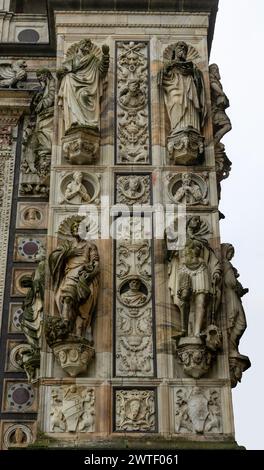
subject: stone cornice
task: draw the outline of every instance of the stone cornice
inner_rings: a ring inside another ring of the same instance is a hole
[[[27,113],[29,111],[33,92],[32,90],[27,91],[27,90],[0,89],[0,125],[3,126],[7,125],[16,126],[19,119],[23,113]]]

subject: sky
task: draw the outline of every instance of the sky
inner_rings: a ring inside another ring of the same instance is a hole
[[[264,263],[264,144],[264,26],[264,0],[220,0],[211,54],[210,63],[218,63],[223,87],[231,106],[226,110],[232,122],[232,129],[223,139],[228,157],[233,163],[230,177],[222,182],[222,191],[220,207],[226,218],[220,222],[221,236],[222,242],[232,243],[235,248],[235,255],[232,261],[239,272],[242,285],[249,288],[249,293],[243,297],[243,304],[247,317],[248,327],[240,343],[240,352],[250,357],[252,365],[243,375],[242,381],[233,391],[233,401],[237,442],[249,449],[264,449],[264,432],[263,428],[264,416],[263,396],[264,374],[263,346],[264,342],[264,285],[263,281]]]

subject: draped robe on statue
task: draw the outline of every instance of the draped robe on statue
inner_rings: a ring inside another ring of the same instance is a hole
[[[198,68],[191,62],[180,62],[176,61],[163,73],[163,85],[165,102],[171,125],[171,130],[177,132],[190,126],[199,132],[204,123],[206,112],[206,108],[204,84],[202,75]]]
[[[70,297],[75,308],[76,316],[79,315],[85,322],[85,327],[89,327],[91,322],[93,311],[96,305],[99,285],[98,274],[99,274],[98,263],[99,259],[97,249],[95,245],[86,241],[66,241],[54,251],[50,254],[49,263],[52,274],[55,291],[55,299],[59,312],[61,312],[63,301],[66,297]]]
[[[100,98],[102,94],[102,82],[100,79],[100,61],[92,54],[81,56],[77,54],[72,60],[66,61],[63,65],[70,71],[63,77],[58,96],[58,105],[63,105],[65,126],[65,131],[69,130],[72,125],[93,127],[99,129],[100,125]]]

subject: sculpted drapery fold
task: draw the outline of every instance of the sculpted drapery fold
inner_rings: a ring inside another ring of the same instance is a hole
[[[58,104],[63,107],[63,113],[66,132],[75,127],[91,127],[97,130],[100,130],[100,100],[103,90],[103,80],[107,73],[109,65],[109,48],[105,45],[102,46],[102,55],[99,48],[92,43],[89,39],[85,39],[74,45],[68,50],[66,59],[63,63],[63,68],[58,71],[58,75],[62,80],[58,96]]]

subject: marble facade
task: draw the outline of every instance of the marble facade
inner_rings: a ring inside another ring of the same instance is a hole
[[[238,352],[238,344],[246,325],[235,327],[243,317],[241,298],[246,292],[237,280],[238,275],[220,241],[218,204],[220,180],[216,157],[226,164],[227,158],[223,144],[216,140],[211,108],[212,104],[208,58],[208,29],[211,22],[210,11],[156,11],[154,6],[150,11],[71,11],[55,11],[56,57],[24,57],[27,64],[27,79],[21,88],[1,86],[1,70],[4,81],[7,73],[0,66],[0,176],[1,231],[0,303],[5,362],[3,369],[1,447],[26,446],[37,440],[36,427],[52,439],[49,445],[81,446],[104,439],[110,445],[125,436],[131,439],[146,435],[176,441],[181,435],[189,441],[235,441],[231,391],[250,364],[249,359]],[[164,77],[169,77],[173,103],[176,77],[183,82],[181,92],[185,98],[185,78],[203,82],[203,116],[197,129],[193,128],[201,114],[201,98],[186,100],[186,109],[182,111],[181,128],[172,125],[179,117],[179,101],[175,99],[175,120],[171,120],[164,96]],[[178,43],[187,44],[187,58],[176,64]],[[45,260],[45,283],[37,283],[41,252]],[[65,105],[77,119],[68,129],[65,115]],[[82,44],[88,38],[92,43],[94,58],[90,59]],[[83,91],[78,100],[74,95],[76,80]],[[26,419],[14,421],[20,405]],[[185,261],[175,261],[179,248],[184,251]],[[217,102],[214,116],[224,113],[227,103],[219,110]],[[167,226],[160,224],[165,211],[170,222]],[[80,240],[73,232],[74,223],[83,236]],[[41,120],[35,107],[43,101]],[[2,41],[12,38],[6,26]],[[25,371],[24,379],[16,379],[16,371]],[[180,79],[182,62],[188,73]],[[52,148],[47,143],[48,133],[52,131]],[[64,110],[60,102],[60,93],[64,93]],[[192,267],[187,263],[188,256],[193,256]],[[43,69],[50,82],[43,82]],[[41,94],[31,109],[37,93]],[[70,56],[72,69],[66,63]],[[92,99],[96,106],[88,108]],[[50,102],[44,100],[54,94]]]

